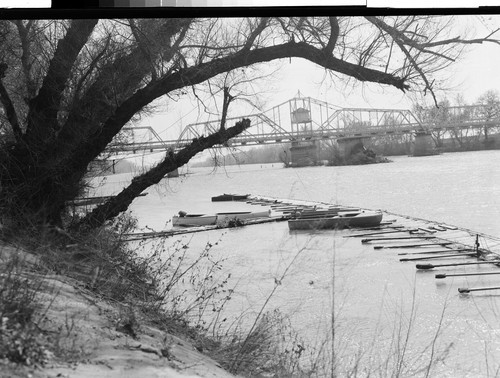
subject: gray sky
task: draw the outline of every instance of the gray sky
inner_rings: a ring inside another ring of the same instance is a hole
[[[342,107],[411,109],[413,102],[417,101],[423,105],[432,105],[432,97],[428,94],[424,97],[418,94],[406,94],[392,87],[369,83],[356,83],[351,79],[352,85],[347,86],[338,80],[333,80],[325,74],[323,69],[306,60],[293,58],[283,62],[273,63],[273,67],[279,67],[278,71],[270,78],[264,80],[259,84],[262,92],[258,99],[264,104],[263,108],[267,109],[293,98],[299,90],[304,97],[309,96]],[[473,103],[484,92],[491,89],[500,91],[500,45],[489,43],[470,45],[469,51],[465,53],[461,60],[453,64],[442,73],[448,78],[446,92],[437,92],[438,100],[446,96],[452,103],[457,94],[462,94],[467,103]],[[164,139],[172,139],[177,137],[181,128],[191,123],[205,121],[209,119],[196,104],[183,100],[176,103],[166,99],[160,99],[158,113],[140,122],[141,125],[153,126]],[[486,15],[483,20],[468,16],[463,20],[474,25],[477,36],[486,36],[489,30],[500,28],[500,15]],[[233,105],[233,116],[242,116],[259,111],[242,103]],[[495,36],[500,39],[500,32]]]

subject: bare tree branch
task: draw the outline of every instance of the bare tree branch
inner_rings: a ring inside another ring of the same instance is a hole
[[[305,43],[290,42],[280,45],[256,49],[246,52],[241,52],[184,69],[151,83],[136,92],[121,104],[96,133],[71,150],[71,154],[65,157],[65,162],[59,164],[78,171],[86,168],[88,158],[95,159],[105,148],[126,123],[139,111],[145,106],[157,98],[170,92],[184,87],[188,85],[194,85],[205,81],[219,74],[241,67],[282,58],[293,57],[301,57],[328,69],[353,77],[360,81],[368,81],[391,85],[404,91],[409,88],[404,79],[379,71],[367,68],[337,59],[332,56],[325,56],[324,52]]]
[[[97,21],[77,20],[18,24],[18,30],[32,46],[24,55],[25,63],[21,62],[22,41],[12,42],[12,59],[19,71],[9,77],[9,94],[0,79],[0,98],[17,139],[22,138],[6,156],[11,164],[0,165],[0,184],[3,190],[0,203],[13,207],[6,193],[16,200],[15,205],[19,208],[24,207],[34,214],[45,212],[40,218],[42,222],[61,219],[65,200],[75,195],[91,161],[100,155],[126,125],[162,96],[183,93],[189,87],[220,80],[226,72],[236,72],[246,77],[240,68],[278,60],[304,59],[323,68],[336,78],[383,84],[406,91],[412,86],[430,91],[433,97],[435,75],[461,54],[466,44],[487,42],[500,43],[493,37],[497,30],[482,39],[450,38],[451,22],[447,17],[443,22],[428,16],[346,18],[333,16],[326,18],[307,17],[239,19],[167,19],[135,20],[128,23],[114,20],[102,21],[94,32]],[[94,214],[87,224],[99,224],[128,205],[143,188],[159,181],[168,170],[174,169],[195,153],[231,138],[223,121],[218,131],[214,128],[213,135],[197,139],[193,144],[177,154],[167,156],[161,167],[137,182]],[[34,91],[28,106],[15,96],[11,79],[25,79],[19,86],[21,94],[31,79],[41,85],[38,94]],[[245,97],[227,80],[218,87],[223,91],[223,119],[227,122],[228,107],[233,98]],[[17,116],[27,120],[27,130],[24,136]],[[253,68],[246,71],[254,78]],[[111,36],[106,46],[106,34]],[[40,26],[34,34],[35,24]]]
[[[135,198],[147,188],[161,181],[167,174],[184,165],[193,157],[200,152],[217,145],[221,145],[250,127],[250,120],[244,119],[226,130],[222,128],[217,132],[206,137],[201,137],[195,140],[188,146],[174,154],[168,154],[162,162],[144,174],[133,179],[131,184],[121,192],[103,204],[97,207],[83,219],[80,225],[86,225],[92,228],[100,226],[107,220],[126,210]]]
[[[234,98],[235,97],[231,96],[229,87],[225,86],[224,85],[223,92],[223,105],[221,118],[220,129],[223,130],[225,129],[225,126],[228,108],[231,102],[232,102]]]
[[[386,32],[394,38],[399,40],[405,44],[423,52],[439,56],[448,59],[453,60],[453,59],[437,52],[428,49],[440,46],[446,46],[452,44],[481,44],[485,42],[500,44],[500,40],[489,38],[500,30],[500,27],[483,38],[469,39],[463,39],[458,36],[453,38],[429,42],[418,42],[417,40],[410,38],[405,35],[405,31],[402,31],[388,25],[388,24],[376,17],[368,16],[365,18],[378,27]]]
[[[107,51],[110,44],[111,38],[109,35],[102,49],[97,55],[91,62],[89,65],[88,69],[86,71],[82,76],[78,82],[75,88],[74,95],[75,101],[73,102],[77,102],[78,97],[79,99],[79,94],[81,90],[85,81],[92,73],[98,64],[100,60],[104,55]]]
[[[81,136],[94,133],[107,118],[111,116],[118,106],[133,94],[150,71],[150,59],[141,48],[136,46],[127,54],[121,55],[99,69],[99,74],[85,92],[84,96],[76,102],[61,131],[58,135],[56,144],[59,151],[73,151],[75,142],[79,141]],[[161,26],[156,34],[157,38],[170,41],[172,37],[180,31],[182,32],[191,23],[191,19],[178,19],[171,25],[167,27]],[[159,47],[157,54],[167,50],[167,56],[163,59],[170,59],[174,54],[169,46],[165,44]],[[82,128],[75,128],[74,124],[81,124]],[[127,77],[127,80],[120,80],[120,76]],[[87,116],[87,112],[91,112],[91,117]],[[50,156],[53,151],[47,151]],[[176,43],[180,43],[179,39]]]
[[[154,65],[154,61],[155,57],[153,56],[153,52],[149,49],[150,44],[147,37],[143,34],[139,28],[137,27],[134,19],[129,19],[128,21],[132,32],[139,48],[144,56],[148,59],[151,70],[152,79],[155,80],[157,79],[157,74]]]
[[[269,17],[262,17],[260,21],[256,28],[252,31],[243,47],[242,51],[249,51],[253,45],[258,36],[259,36],[266,27],[268,23],[269,19]]]
[[[330,27],[331,28],[330,35],[328,42],[324,49],[325,53],[327,54],[331,54],[337,42],[339,35],[340,30],[338,21],[337,17],[329,17]]]
[[[28,123],[26,135],[27,140],[36,144],[51,138],[55,130],[59,128],[57,124],[57,114],[65,86],[75,61],[80,51],[87,41],[95,26],[99,20],[74,20],[71,24],[66,34],[63,39],[59,41],[56,51],[51,61],[46,75],[38,94],[34,99],[30,101],[30,110],[28,116]]]

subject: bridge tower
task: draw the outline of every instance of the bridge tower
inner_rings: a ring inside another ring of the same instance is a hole
[[[297,96],[289,101],[290,107],[291,127],[292,135],[296,136],[298,140],[292,140],[290,149],[291,155],[291,162],[292,166],[308,166],[317,164],[319,157],[319,149],[318,142],[307,138],[312,135],[311,99],[301,97],[300,91],[298,91]]]

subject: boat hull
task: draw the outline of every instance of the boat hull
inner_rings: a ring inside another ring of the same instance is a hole
[[[340,229],[348,227],[375,227],[381,224],[383,214],[379,212],[361,212],[356,215],[342,214],[331,217],[303,218],[292,219],[288,220],[289,230],[304,230],[327,229]]]
[[[174,216],[172,219],[172,225],[178,227],[191,227],[204,226],[215,225],[217,220],[217,215],[195,214],[189,214],[185,216]]]
[[[214,215],[200,214],[186,214],[183,216],[174,216],[172,219],[172,225],[176,227],[194,227],[199,226],[222,225],[232,220],[237,220],[242,221],[260,218],[265,218],[270,216],[270,210],[257,212],[232,212],[218,213]]]
[[[261,218],[266,218],[270,216],[270,210],[259,212],[237,212],[221,213],[217,213],[217,219],[216,223],[219,224],[231,221],[232,220],[237,220],[241,221],[254,219]]]
[[[237,201],[246,200],[249,196],[249,194],[242,195],[234,194],[222,194],[224,195],[215,196],[211,198],[212,203],[213,202],[232,201]]]

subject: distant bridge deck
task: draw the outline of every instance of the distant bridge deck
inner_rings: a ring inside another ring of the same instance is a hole
[[[265,112],[226,119],[226,125],[230,126],[244,118],[250,119],[251,127],[229,141],[228,146],[237,146],[271,144],[330,139],[339,140],[357,138],[369,138],[396,135],[439,132],[500,126],[500,119],[485,119],[482,107],[478,106],[450,107],[446,109],[446,118],[442,116],[433,118],[432,113],[435,109],[428,109],[427,121],[420,120],[409,110],[393,109],[339,108],[324,102],[308,97],[296,97]],[[130,152],[134,153],[143,151],[178,150],[190,144],[194,139],[212,134],[220,128],[220,120],[211,120],[206,122],[194,123],[186,126],[177,140],[163,140],[150,128],[155,140],[121,144],[108,148],[109,152]]]

